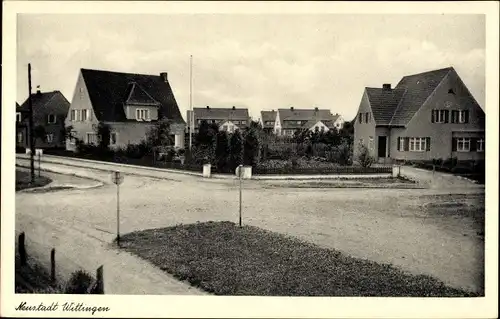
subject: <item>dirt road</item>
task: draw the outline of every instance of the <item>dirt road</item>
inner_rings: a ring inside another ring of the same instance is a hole
[[[298,237],[325,247],[335,248],[352,256],[392,264],[415,274],[429,274],[452,286],[480,292],[484,291],[484,240],[478,235],[479,227],[471,215],[437,215],[424,205],[444,200],[435,194],[454,194],[445,201],[459,200],[466,209],[470,205],[484,207],[484,188],[468,188],[464,185],[450,189],[318,189],[268,188],[269,183],[262,181],[245,181],[243,193],[243,223],[249,224]],[[16,230],[40,226],[39,232],[49,240],[54,236],[65,238],[57,243],[66,246],[67,255],[90,267],[98,264],[91,259],[105,260],[108,265],[124,262],[125,258],[106,258],[118,252],[106,246],[116,235],[116,187],[109,183],[109,166],[95,166],[99,170],[46,163],[43,168],[91,177],[106,182],[103,187],[83,190],[67,190],[40,194],[16,193]],[[238,220],[238,185],[236,180],[209,180],[178,174],[157,174],[158,178],[141,176],[142,170],[138,168],[124,171],[138,175],[126,175],[120,190],[120,230],[124,233],[136,230],[209,220]],[[137,276],[136,283],[140,283],[142,263],[127,255],[127,262],[135,265],[136,273],[127,279]],[[67,242],[72,240],[78,243],[73,250]],[[101,257],[92,257],[96,249],[102,252]],[[107,290],[123,293],[123,289],[116,287]],[[185,288],[172,288],[189,293]],[[170,293],[166,286],[164,291],[155,293]]]

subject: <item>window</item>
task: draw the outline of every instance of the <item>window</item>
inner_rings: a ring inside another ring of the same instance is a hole
[[[212,121],[213,125],[214,124],[217,122],[214,118]]]
[[[235,120],[231,122],[233,122],[233,124],[240,124],[240,121],[236,120]]]
[[[457,138],[457,151],[460,152],[469,152],[470,150],[470,138]]]
[[[200,119],[198,119],[197,122],[197,124],[201,124],[202,120]]]
[[[433,110],[432,113],[432,122],[435,123],[448,123],[448,118],[449,110]]]
[[[247,123],[247,121],[245,120],[243,120],[239,122],[243,125],[246,125]]]
[[[80,99],[83,99],[84,94],[84,90],[83,87],[80,87],[79,90],[80,95]]]
[[[419,152],[426,151],[426,138],[415,137],[411,137],[413,138],[410,138],[409,150],[415,152]]]
[[[17,122],[21,122],[22,118],[21,114],[22,113],[18,112],[16,114],[16,120]]]
[[[358,117],[359,123],[362,123],[363,114],[361,113],[359,113]]]
[[[86,109],[84,109],[80,112],[82,112],[82,121],[87,121],[88,119],[88,110]]]
[[[53,134],[46,134],[46,140],[48,143],[52,143],[53,141]]]
[[[448,92],[449,94],[453,94],[454,96],[455,93],[453,89],[449,89]]]
[[[117,133],[115,132],[111,132],[110,135],[110,145],[115,145],[117,142]]]
[[[148,120],[150,119],[149,114],[149,110],[147,109],[136,109],[136,119],[139,121],[144,120]]]
[[[97,137],[96,133],[87,133],[87,144],[97,144]]]
[[[485,139],[481,138],[477,140],[477,151],[480,152],[484,152],[484,140]]]
[[[370,150],[373,150],[374,146],[374,140],[372,136],[369,137],[369,142],[368,146]]]
[[[325,127],[323,126],[321,126],[320,131],[323,132],[325,131]]]
[[[365,113],[365,123],[369,123],[369,113],[367,113],[369,112]]]
[[[459,110],[461,111],[458,111],[458,123],[467,123],[468,121],[468,112],[463,110]]]
[[[405,139],[403,138],[399,138],[399,149],[400,151],[404,151],[405,147]]]
[[[17,137],[17,141],[18,143],[22,143],[23,141],[23,134],[22,132],[18,132]]]
[[[299,120],[297,121],[296,122],[297,125],[301,125],[302,122]]]
[[[76,111],[78,110],[71,110],[70,115],[70,121],[76,121]]]
[[[77,132],[75,131],[71,131],[70,133],[69,140],[69,144],[71,145],[75,145],[76,143],[76,137],[75,139]]]
[[[47,116],[47,120],[48,124],[52,124],[56,123],[56,116],[54,114],[50,114]]]

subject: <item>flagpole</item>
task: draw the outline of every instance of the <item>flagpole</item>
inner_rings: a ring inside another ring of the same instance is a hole
[[[191,150],[192,146],[192,140],[193,122],[194,116],[193,112],[192,103],[192,61],[193,57],[194,56],[190,55],[190,97],[189,101],[190,107],[190,115],[188,120],[189,122],[189,150]]]

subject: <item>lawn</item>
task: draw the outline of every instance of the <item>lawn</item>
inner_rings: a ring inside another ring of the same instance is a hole
[[[38,172],[35,172],[35,180],[33,184],[31,181],[30,171],[18,170],[16,170],[16,191],[31,188],[44,186],[52,182],[53,181],[49,178],[44,176],[38,176]]]
[[[187,281],[192,285],[211,293],[218,295],[287,296],[413,296],[417,297],[434,296],[476,296],[472,293],[448,287],[443,283],[429,276],[408,274],[390,265],[353,258],[337,251],[319,247],[297,239],[250,226],[239,227],[232,222],[207,222],[134,232],[123,236],[121,242],[124,249],[139,256],[179,279]]]
[[[290,188],[366,188],[424,188],[413,181],[403,178],[361,178],[348,178],[328,179],[313,181],[290,181],[286,183],[270,183],[267,187]]]

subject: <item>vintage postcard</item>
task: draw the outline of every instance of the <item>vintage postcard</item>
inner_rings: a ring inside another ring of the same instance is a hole
[[[3,2],[2,125],[1,316],[17,317],[216,317],[347,318],[494,318],[498,316],[498,138],[499,2],[167,2],[7,1]]]

